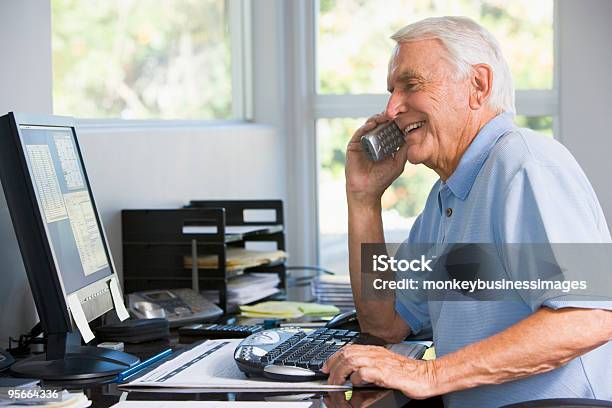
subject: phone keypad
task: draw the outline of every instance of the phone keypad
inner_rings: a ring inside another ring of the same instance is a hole
[[[386,127],[381,134],[382,153],[385,157],[397,151],[399,147],[403,144],[404,140],[404,136],[397,125],[393,122],[390,126]]]
[[[365,152],[369,159],[373,161],[378,161],[396,152],[404,142],[404,135],[395,122],[391,122],[382,125],[362,137],[361,142]]]

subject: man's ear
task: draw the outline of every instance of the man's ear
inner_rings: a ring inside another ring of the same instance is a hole
[[[481,108],[489,97],[491,93],[493,82],[493,70],[488,64],[478,64],[473,66],[472,72],[470,78],[470,88],[469,105],[471,109],[476,110]]]

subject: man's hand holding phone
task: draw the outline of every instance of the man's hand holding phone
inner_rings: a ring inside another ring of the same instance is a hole
[[[371,207],[380,205],[380,200],[384,192],[403,172],[407,159],[407,145],[403,144],[395,154],[377,162],[368,159],[361,143],[361,137],[380,125],[389,122],[390,118],[383,114],[377,114],[368,119],[354,134],[348,144],[346,155],[346,165],[345,169],[347,198],[350,203]]]

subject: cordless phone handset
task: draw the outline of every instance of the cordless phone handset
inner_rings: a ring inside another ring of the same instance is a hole
[[[404,133],[400,130],[394,120],[389,122],[383,123],[361,137],[361,142],[364,152],[369,159],[375,162],[379,161],[396,152],[404,143]]]

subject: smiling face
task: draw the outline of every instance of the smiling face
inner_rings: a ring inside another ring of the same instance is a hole
[[[408,147],[408,159],[412,164],[422,163],[442,174],[447,167],[454,167],[470,141],[466,127],[472,116],[469,99],[470,91],[470,79],[457,80],[454,66],[446,59],[447,53],[440,41],[435,39],[401,42],[395,49],[390,63],[387,82],[390,96],[386,109],[386,114],[395,121],[405,134],[405,140]]]

